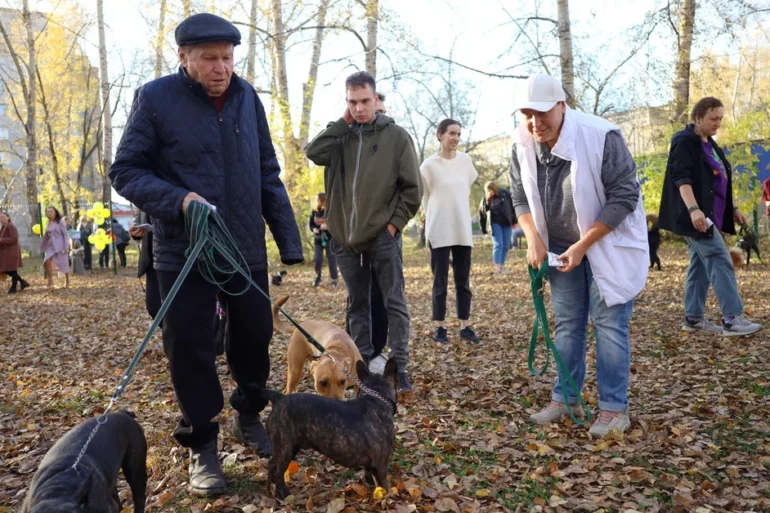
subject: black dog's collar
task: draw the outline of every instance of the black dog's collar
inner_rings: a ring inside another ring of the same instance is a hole
[[[377,392],[370,389],[362,384],[359,384],[360,394],[358,395],[367,395],[375,398],[392,408],[394,414],[397,413],[397,403],[385,397]]]

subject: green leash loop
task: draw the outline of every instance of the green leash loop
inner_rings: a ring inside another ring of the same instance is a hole
[[[224,287],[235,274],[241,274],[248,282],[242,291],[227,293],[231,295],[243,295],[252,285],[271,302],[306,338],[320,353],[324,353],[326,349],[288,314],[276,304],[270,296],[253,281],[248,265],[220,216],[207,205],[193,201],[188,205],[185,217],[186,230],[190,239],[190,245],[185,252],[186,262],[149,328],[143,340],[137,348],[112,397],[106,414],[118,400],[131,380],[136,366],[155,332],[161,323],[193,265],[197,262],[199,271],[206,280],[224,291]]]
[[[543,375],[548,369],[552,353],[560,381],[565,405],[567,405],[570,418],[578,425],[584,425],[591,420],[592,415],[569,371],[562,359],[551,337],[545,304],[543,298],[544,282],[548,274],[549,267],[547,262],[543,262],[539,270],[535,270],[532,266],[528,267],[531,284],[531,291],[536,313],[531,336],[528,354],[528,368],[531,375],[536,376]],[[536,369],[534,363],[539,337],[539,332],[542,327],[545,344],[545,363],[541,369]],[[567,392],[568,386],[582,406],[586,416],[586,420],[581,420],[574,416]]]

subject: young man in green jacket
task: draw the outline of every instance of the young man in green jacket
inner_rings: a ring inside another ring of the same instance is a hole
[[[371,268],[376,272],[388,314],[389,342],[392,357],[397,361],[399,370],[399,390],[406,391],[412,389],[406,371],[409,358],[409,315],[404,293],[401,231],[419,209],[422,194],[417,156],[410,136],[389,117],[376,112],[376,87],[374,78],[367,72],[357,72],[346,79],[347,106],[342,117],[329,125],[309,143],[305,151],[308,158],[316,164],[327,168],[325,180],[327,199],[326,221],[329,232],[332,236],[331,247],[337,258],[350,298],[348,309],[351,334],[367,364],[372,356],[370,302]]]

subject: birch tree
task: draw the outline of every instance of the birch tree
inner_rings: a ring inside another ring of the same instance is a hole
[[[155,57],[154,78],[159,78],[162,76],[163,66],[163,54],[165,38],[165,32],[166,8],[167,0],[160,0],[160,11],[155,46]]]
[[[689,103],[691,54],[695,21],[696,5],[695,0],[681,0],[678,23],[675,29],[677,44],[677,60],[673,85],[674,107],[672,121],[676,123],[686,123],[687,117],[687,110]]]
[[[568,102],[572,108],[575,104],[574,70],[572,44],[572,38],[569,11],[569,4],[568,0],[557,0],[557,9],[558,13],[557,24],[560,51],[561,73],[562,85],[569,95]]]
[[[101,172],[103,179],[103,189],[102,198],[105,203],[110,202],[111,192],[111,184],[109,180],[108,175],[112,160],[112,114],[110,98],[110,88],[107,58],[107,52],[104,23],[103,0],[97,0],[97,19],[99,39],[100,73],[100,82],[102,102],[103,136],[102,148],[101,152],[102,160]]]

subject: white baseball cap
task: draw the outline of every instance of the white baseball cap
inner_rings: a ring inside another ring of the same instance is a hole
[[[560,81],[556,78],[548,75],[540,74],[536,74],[527,78],[520,88],[516,97],[516,107],[513,113],[523,109],[529,109],[541,112],[546,112],[550,110],[559,102],[566,102],[566,95]]]

